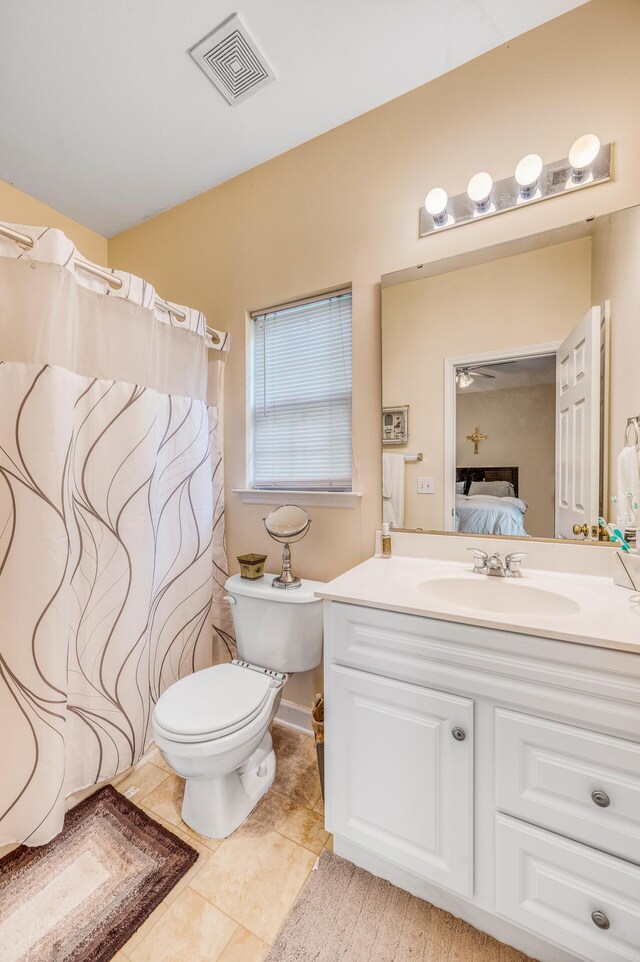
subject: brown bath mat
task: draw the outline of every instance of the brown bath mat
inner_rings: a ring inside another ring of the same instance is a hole
[[[3,962],[109,962],[199,857],[196,851],[151,819],[112,787],[107,786],[86,799],[67,813],[63,831],[48,844],[38,848],[20,847],[0,860],[0,957]]]
[[[475,962],[533,962],[518,951],[499,942],[459,919],[397,888],[334,854],[323,851],[317,869],[313,871],[278,933],[265,962],[419,962],[452,962],[465,959]]]

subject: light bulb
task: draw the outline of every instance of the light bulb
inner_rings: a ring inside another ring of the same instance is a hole
[[[540,156],[536,154],[529,154],[522,158],[518,164],[515,171],[515,178],[521,189],[521,196],[524,198],[530,198],[535,194],[539,178],[543,168],[543,162]]]
[[[473,382],[473,377],[468,371],[464,370],[460,370],[457,374],[457,382],[460,388],[464,388],[470,386]]]
[[[433,217],[435,223],[439,226],[447,221],[447,215],[446,211],[448,200],[447,192],[442,188],[437,187],[430,190],[426,196],[425,201],[425,208],[429,214]]]
[[[583,178],[600,151],[600,141],[596,134],[588,134],[579,138],[574,143],[569,152],[569,162],[573,169],[573,179],[578,180]]]
[[[470,180],[468,184],[467,191],[468,195],[475,205],[478,211],[482,211],[488,208],[490,201],[491,190],[493,185],[492,177],[486,172],[481,172],[474,175]]]

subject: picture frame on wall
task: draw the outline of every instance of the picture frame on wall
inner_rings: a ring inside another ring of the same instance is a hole
[[[382,412],[382,441],[383,445],[396,445],[408,443],[408,427],[409,405],[395,407],[383,407]]]

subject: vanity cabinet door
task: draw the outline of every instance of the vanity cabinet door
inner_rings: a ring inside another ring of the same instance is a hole
[[[328,827],[336,834],[431,881],[469,897],[472,889],[473,745],[473,702],[469,699],[339,667],[332,667],[327,719],[327,767]]]

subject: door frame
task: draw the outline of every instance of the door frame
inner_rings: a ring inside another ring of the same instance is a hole
[[[563,341],[554,341],[523,346],[444,357],[444,445],[443,482],[444,486],[443,497],[443,531],[455,531],[455,491],[456,469],[456,388],[455,379],[456,369],[460,367],[509,361],[539,356],[554,356]]]

